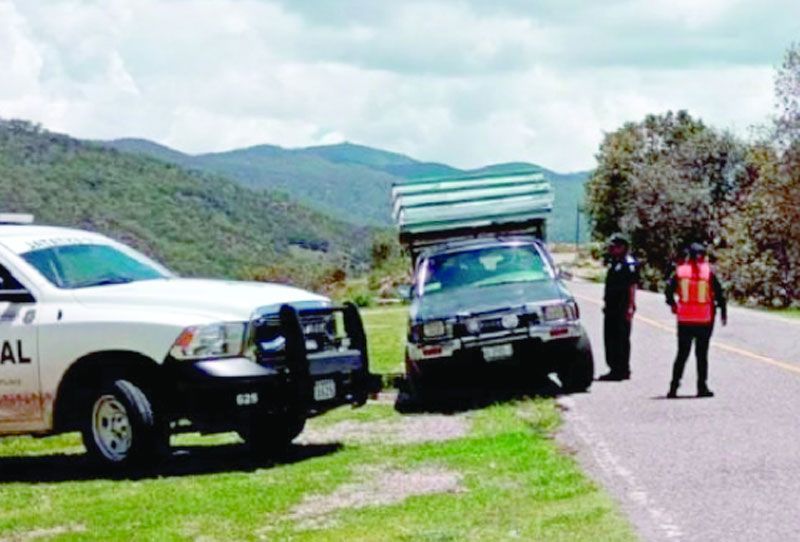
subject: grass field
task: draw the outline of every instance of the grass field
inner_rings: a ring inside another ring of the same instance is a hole
[[[800,308],[786,308],[788,309],[771,310],[772,313],[782,316],[786,316],[794,318],[800,318]]]
[[[632,540],[635,536],[609,500],[549,438],[558,425],[558,413],[552,399],[516,401],[462,413],[403,416],[395,412],[389,395],[358,410],[342,408],[311,422],[285,460],[274,464],[251,460],[234,435],[207,437],[188,435],[174,439],[178,452],[162,466],[134,479],[113,480],[99,476],[85,463],[77,435],[66,435],[47,439],[11,438],[0,440],[0,540],[185,540],[398,540],[402,541],[523,540]],[[365,310],[374,370],[394,372],[402,369],[402,341],[406,312],[404,308]]]

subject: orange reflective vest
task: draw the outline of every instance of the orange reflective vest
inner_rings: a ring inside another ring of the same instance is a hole
[[[676,273],[679,299],[677,305],[677,318],[679,323],[698,324],[711,324],[714,319],[714,304],[711,277],[711,266],[707,263],[696,264],[686,263],[678,266]]]

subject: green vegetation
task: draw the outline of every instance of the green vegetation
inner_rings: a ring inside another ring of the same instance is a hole
[[[770,311],[770,312],[781,316],[785,316],[793,318],[797,318],[800,319],[800,308],[790,308],[786,309],[781,309]]]
[[[462,175],[473,173],[497,173],[534,168],[541,169],[553,184],[555,192],[554,210],[549,226],[549,238],[554,241],[574,241],[577,207],[582,201],[587,172],[561,174],[527,163],[498,164],[472,171],[457,169],[444,164],[420,162],[404,155],[349,143],[300,149],[285,149],[268,144],[220,153],[188,155],[149,141],[137,139],[122,139],[102,144],[129,153],[143,154],[184,167],[223,175],[250,188],[278,189],[330,215],[352,223],[385,226],[391,225],[390,192],[393,183],[420,177]],[[588,239],[588,226],[585,220],[581,224],[582,240]]]
[[[800,306],[800,49],[800,44],[789,49],[776,78],[777,117],[763,139],[750,143],[742,142],[730,134],[716,131],[684,112],[649,115],[641,122],[627,124],[606,136],[598,153],[598,166],[587,185],[587,207],[592,219],[595,237],[602,241],[616,231],[627,233],[631,238],[634,250],[646,263],[644,275],[649,286],[658,287],[687,243],[698,241],[708,244],[717,258],[717,268],[733,297],[747,304],[774,307]]]
[[[594,234],[602,239],[620,230],[629,234],[635,251],[647,264],[643,274],[647,283],[655,287],[671,269],[673,261],[687,243],[697,240],[708,241],[719,237],[722,226],[719,219],[726,210],[728,202],[745,183],[745,169],[741,167],[744,156],[742,145],[728,134],[719,134],[682,110],[676,114],[649,115],[640,123],[628,123],[615,132],[607,134],[598,155],[599,164],[588,185],[588,208],[594,220]]]
[[[396,306],[394,307],[367,309],[362,311],[369,342],[368,341],[371,371],[383,374],[395,374],[404,372],[404,354],[409,310],[407,306]]]
[[[250,462],[234,435],[202,437],[187,434],[174,439],[186,452],[173,458],[156,475],[130,481],[98,478],[81,463],[79,438],[73,434],[46,439],[7,438],[0,441],[0,539],[58,538],[66,540],[163,539],[250,540],[369,540],[430,541],[581,540],[635,540],[635,536],[604,493],[582,475],[575,461],[561,452],[550,437],[559,422],[557,412],[551,400],[529,400],[451,416],[434,415],[400,416],[387,403],[372,403],[359,410],[340,409],[312,421],[288,461],[274,465]],[[392,338],[401,331],[402,309],[365,311],[375,367],[393,371],[402,355],[401,344]],[[448,438],[412,430],[419,424],[435,422],[452,433]]]
[[[0,211],[33,212],[40,223],[93,229],[130,244],[186,275],[243,278],[258,278],[277,273],[276,268],[305,270],[311,275],[321,269],[345,271],[367,264],[372,231],[332,219],[278,193],[247,189],[229,180],[207,174],[191,173],[174,165],[146,157],[119,152],[44,131],[24,121],[0,121]],[[314,280],[300,273],[294,273],[301,285]]]

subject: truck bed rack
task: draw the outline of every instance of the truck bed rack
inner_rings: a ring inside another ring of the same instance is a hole
[[[553,208],[553,192],[550,184],[538,168],[523,171],[485,175],[473,175],[419,179],[396,183],[392,188],[393,216],[399,230],[399,241],[411,252],[413,259],[425,247],[451,241],[484,236],[507,235],[531,235],[543,240],[546,235],[546,219]]]

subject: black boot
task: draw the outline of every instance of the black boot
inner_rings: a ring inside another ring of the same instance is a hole
[[[666,396],[668,399],[672,399],[677,398],[677,391],[679,386],[680,385],[676,383],[672,383],[671,382],[669,391]]]
[[[697,397],[713,397],[714,393],[704,384],[700,384],[702,385],[698,385]]]

